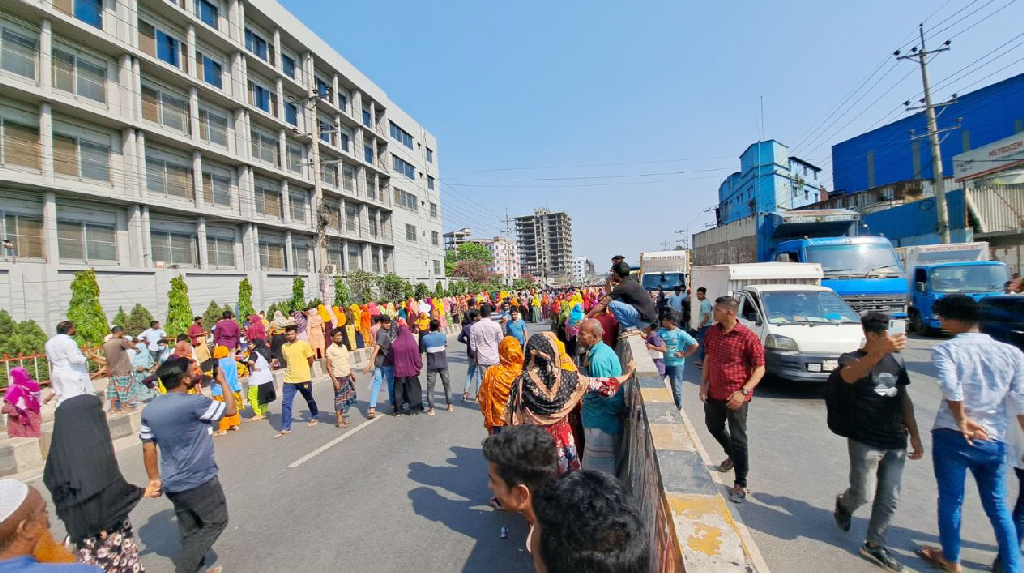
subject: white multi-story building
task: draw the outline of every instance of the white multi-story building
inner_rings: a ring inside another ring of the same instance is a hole
[[[504,237],[496,237],[492,240],[484,241],[481,242],[488,248],[493,260],[492,264],[488,270],[503,276],[506,284],[512,284],[512,281],[521,277],[521,264],[517,242],[508,239]]]
[[[586,257],[573,257],[571,266],[572,282],[575,285],[585,285],[588,278],[588,268],[592,269],[593,265]]]
[[[444,276],[436,139],[388,98],[384,92],[274,0],[4,0],[0,6],[0,232],[12,244],[17,263],[0,261],[0,305],[18,318],[40,319],[48,329],[66,313],[73,271],[94,267],[107,313],[139,301],[162,319],[169,278],[184,274],[194,309],[203,309],[211,299],[230,304],[236,300],[238,280],[249,276],[257,309],[289,297],[293,277],[305,277],[308,297],[318,296],[318,271],[337,272],[360,269],[376,273],[393,272],[431,285]]]

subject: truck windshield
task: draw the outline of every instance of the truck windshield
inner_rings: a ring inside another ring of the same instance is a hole
[[[897,277],[902,275],[901,268],[891,245],[879,243],[855,244],[851,244],[807,246],[806,251],[807,262],[820,263],[825,275],[829,277],[847,276],[854,277]]]
[[[775,325],[796,324],[841,324],[860,323],[860,317],[834,291],[777,291],[761,293],[768,322]]]
[[[645,273],[642,279],[642,285],[645,290],[654,291],[660,287],[667,292],[671,291],[678,286],[683,286],[683,273]]]
[[[941,293],[966,293],[989,292],[1001,292],[1005,283],[1009,280],[1006,267],[1002,265],[965,265],[961,266],[947,266],[933,269],[930,274],[931,287],[933,291]]]

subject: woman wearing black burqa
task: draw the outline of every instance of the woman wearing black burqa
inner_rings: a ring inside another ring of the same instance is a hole
[[[51,495],[57,515],[63,522],[82,562],[98,566],[108,573],[135,573],[143,571],[128,514],[141,499],[144,489],[127,483],[120,472],[101,400],[93,395],[79,395],[63,402],[56,410],[52,441],[42,478]]]

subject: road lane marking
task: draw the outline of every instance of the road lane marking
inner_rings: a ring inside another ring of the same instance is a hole
[[[375,418],[367,420],[340,436],[330,441],[304,456],[295,461],[288,466],[290,468],[296,468],[318,455],[365,428],[367,426],[384,417],[379,414]]]

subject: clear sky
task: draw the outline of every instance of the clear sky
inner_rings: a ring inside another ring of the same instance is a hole
[[[791,152],[823,167],[827,187],[831,189],[830,146],[903,115],[902,101],[920,96],[920,77],[912,63],[892,61],[891,52],[917,38],[917,24],[924,20],[930,48],[955,35],[951,51],[938,56],[929,68],[937,98],[946,98],[1024,72],[1024,3],[1013,0],[941,0],[837,2],[778,0],[767,2],[604,1],[590,0],[494,2],[398,0],[363,2],[279,0],[438,138],[444,231],[469,226],[479,238],[503,232],[505,210],[513,217],[542,206],[571,213],[575,254],[603,263],[619,252],[635,263],[639,254],[710,226],[719,183],[739,166],[738,155],[760,136],[759,97],[764,100],[764,135],[789,145]]]

